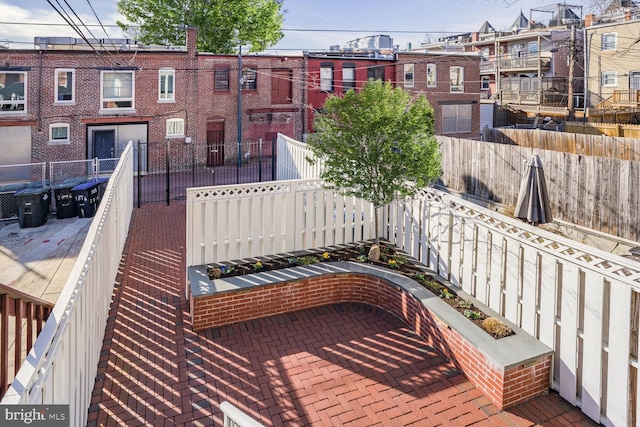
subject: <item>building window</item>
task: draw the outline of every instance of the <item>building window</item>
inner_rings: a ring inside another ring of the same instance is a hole
[[[70,143],[70,139],[69,134],[70,125],[65,123],[56,123],[50,125],[49,130],[49,144],[66,144]]]
[[[343,64],[342,73],[342,86],[344,93],[351,89],[355,89],[356,85],[355,72],[355,64]]]
[[[404,87],[410,87],[408,88],[414,87],[414,64],[404,64]]]
[[[457,92],[461,93],[464,92],[464,68],[460,66],[454,66],[450,68],[450,92]]]
[[[602,76],[601,81],[602,86],[617,86],[617,73],[614,71],[609,71],[605,72],[602,72]]]
[[[175,85],[175,70],[171,69],[159,69],[159,101],[170,102],[175,100],[175,95],[174,91]]]
[[[367,70],[367,80],[373,79],[374,80],[384,80],[385,76],[385,67],[377,66],[373,67],[369,67]]]
[[[11,114],[24,114],[26,111],[26,89],[26,72],[0,72],[0,114],[10,115]]]
[[[229,68],[221,68],[217,69],[214,69],[214,91],[218,92],[227,92],[230,90],[229,77]]]
[[[436,64],[427,64],[427,87],[436,87]]]
[[[242,90],[257,90],[257,68],[243,68],[242,73]]]
[[[481,61],[485,61],[485,62],[489,60],[490,52],[490,48],[488,47],[483,47],[482,49],[481,47],[481,51],[480,55]]]
[[[616,50],[617,40],[617,38],[616,33],[605,33],[601,35],[601,50],[603,51],[607,51]]]
[[[135,83],[134,71],[123,70],[118,71],[101,71],[101,104],[103,110],[134,109]]]
[[[442,134],[454,134],[471,133],[472,117],[472,104],[446,104],[442,106]]]
[[[537,41],[533,41],[528,43],[528,51],[529,55],[533,55],[538,53],[539,49],[539,46]]]
[[[173,118],[171,119],[167,119],[166,124],[166,138],[179,138],[184,137],[184,119],[180,118]]]
[[[280,104],[291,103],[293,102],[292,85],[292,70],[288,69],[272,69],[271,88],[271,104]]]
[[[481,90],[489,90],[490,88],[490,77],[488,76],[482,76],[481,79]]]
[[[333,78],[333,64],[329,64],[323,63],[320,67],[320,90],[326,92],[333,92],[333,87],[334,83]]]
[[[55,103],[60,104],[71,104],[75,102],[75,70],[71,69],[55,69]]]
[[[640,71],[633,71],[629,73],[629,89],[632,90],[640,90]]]

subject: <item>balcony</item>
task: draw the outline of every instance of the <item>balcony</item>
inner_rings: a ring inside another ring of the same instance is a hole
[[[636,108],[640,107],[640,90],[615,90],[611,98],[611,102],[614,108],[627,107],[631,107]]]
[[[499,59],[499,70],[505,72],[516,71],[539,70],[546,71],[550,69],[551,65],[551,58],[539,58],[535,56],[533,57],[525,57],[506,59]]]
[[[480,74],[492,74],[496,72],[496,64],[497,64],[495,60],[490,60],[492,61],[481,61],[480,64]]]

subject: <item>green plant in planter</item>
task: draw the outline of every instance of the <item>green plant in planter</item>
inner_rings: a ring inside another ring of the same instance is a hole
[[[454,294],[447,289],[445,288],[446,289],[442,289],[440,293],[440,298],[447,299],[451,299],[455,298],[455,294]]]
[[[231,274],[235,269],[235,267],[234,266],[220,265],[220,267],[219,267],[222,274],[224,276]]]
[[[300,257],[298,259],[298,265],[309,265],[314,264],[319,262],[319,260],[317,257],[310,255],[306,256]]]
[[[470,309],[466,309],[463,314],[468,318],[474,320],[480,320],[484,318],[483,314],[477,311],[472,310]]]
[[[367,256],[362,254],[361,254],[356,257],[356,259],[360,262],[366,262],[367,260]]]
[[[263,264],[259,261],[255,262],[257,263],[252,264],[253,269],[256,271],[257,271],[263,268]]]
[[[467,309],[471,309],[473,307],[473,303],[469,300],[466,300],[462,302],[461,301],[460,306],[463,308]]]

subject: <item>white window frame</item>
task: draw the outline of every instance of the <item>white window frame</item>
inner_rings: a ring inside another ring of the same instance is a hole
[[[481,76],[481,90],[486,91],[490,90],[490,85],[491,81],[490,76]]]
[[[75,69],[65,68],[56,68],[54,71],[54,104],[59,105],[75,105],[76,101],[75,92],[76,81],[76,77]],[[58,99],[59,95],[59,86],[60,88],[59,79],[59,73],[64,73],[71,74],[71,100],[62,100]]]
[[[414,87],[415,81],[415,65],[413,64],[404,64],[404,87],[410,88]]]
[[[175,138],[180,138],[184,137],[184,128],[185,122],[183,118],[171,118],[166,120],[166,139]]]
[[[120,111],[131,112],[135,111],[135,70],[102,70],[100,76],[100,112],[107,112]],[[129,74],[131,77],[131,97],[105,97],[104,92],[105,74]],[[110,107],[105,105],[110,102],[130,102],[131,106],[121,107]]]
[[[349,66],[347,67],[343,66],[342,71],[342,85],[343,93],[351,89],[355,89],[356,85],[356,71],[354,66]]]
[[[334,79],[333,75],[334,69],[332,66],[320,66],[320,81],[319,83],[320,91],[325,92],[334,92]]]
[[[49,125],[49,144],[70,144],[70,123],[53,123]],[[62,139],[63,138],[54,138],[54,129],[59,128],[66,128],[66,138]]]
[[[617,33],[613,32],[608,32],[610,33],[602,33],[601,36],[601,51],[615,51],[617,48]],[[612,44],[611,41],[606,39],[611,37],[613,40]]]
[[[443,135],[448,134],[464,134],[472,132],[473,120],[473,109],[472,104],[465,103],[463,104],[446,104],[442,105],[442,131]],[[460,108],[463,107],[469,112],[469,117],[460,117]],[[455,129],[451,130],[447,129],[447,125],[453,121],[455,121]],[[449,118],[447,115],[448,113],[453,113]],[[460,127],[464,126],[464,128]]]
[[[28,77],[26,72],[18,71],[0,71],[0,74],[21,74],[23,77],[23,99],[8,99],[0,100],[0,116],[11,115],[27,115],[27,105],[28,84],[27,79]],[[12,107],[23,105],[23,109],[16,109]],[[5,105],[10,107],[8,109],[4,109]],[[0,81],[4,81],[3,79]]]
[[[427,87],[436,87],[437,85],[437,68],[436,64],[432,63],[428,63],[430,64],[427,64]],[[429,70],[433,70],[433,77],[432,82],[430,81],[429,74]]]
[[[601,73],[601,86],[606,87],[617,87],[618,85],[617,80],[617,72],[615,71],[605,71]],[[611,77],[612,81],[613,82],[607,83],[607,82]]]
[[[464,66],[450,66],[450,93],[464,93]],[[454,82],[453,76],[454,74],[454,70],[459,70],[457,78],[457,82]]]
[[[168,103],[175,102],[175,88],[176,84],[175,75],[175,70],[171,68],[161,68],[158,72],[158,102],[164,102]],[[163,83],[163,77],[165,78]],[[171,83],[169,86],[169,82]]]

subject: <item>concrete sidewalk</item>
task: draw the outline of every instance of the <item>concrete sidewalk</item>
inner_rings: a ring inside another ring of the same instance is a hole
[[[55,304],[58,297],[68,278],[70,272],[75,262],[93,218],[76,218],[58,219],[50,214],[48,220],[44,225],[34,228],[20,228],[18,220],[0,221],[0,283]]]

